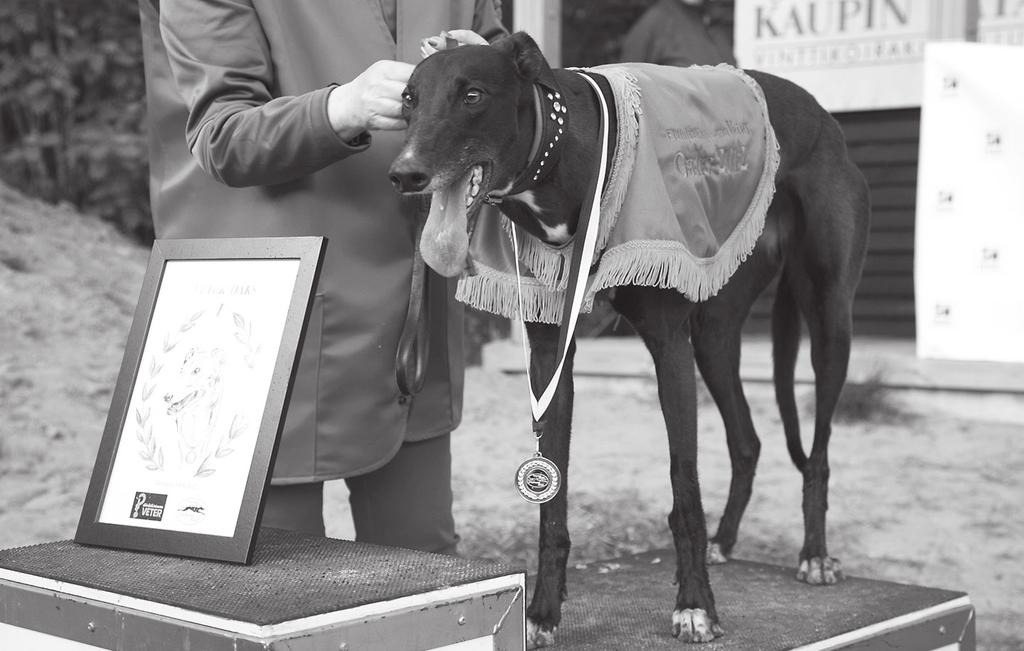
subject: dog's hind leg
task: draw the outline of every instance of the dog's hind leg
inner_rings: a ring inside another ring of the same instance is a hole
[[[709,642],[722,634],[708,577],[706,559],[707,535],[697,471],[697,430],[695,374],[693,352],[689,338],[689,318],[693,305],[676,291],[645,287],[618,287],[611,295],[612,304],[637,330],[653,357],[658,383],[659,397],[667,429],[670,455],[670,476],[673,494],[673,506],[668,518],[676,549],[678,591],[672,619],[672,634],[687,642]]]
[[[832,420],[847,374],[852,338],[852,306],[864,259],[869,216],[867,188],[860,174],[851,164],[847,167],[832,167],[833,177],[824,178],[816,174],[798,177],[796,185],[804,211],[806,230],[798,241],[787,264],[785,277],[808,326],[811,345],[811,360],[815,375],[815,424],[813,444],[803,469],[803,507],[805,535],[797,578],[812,584],[833,584],[843,579],[839,562],[828,555],[826,540],[826,518],[829,476],[828,445],[832,429]]]
[[[814,287],[806,286],[794,293],[803,297],[802,304],[817,302],[806,311],[811,341],[811,357],[815,375],[815,424],[813,444],[803,468],[803,510],[805,529],[804,544],[799,557],[798,579],[813,584],[831,584],[843,579],[838,560],[829,556],[826,543],[826,513],[828,506],[828,486],[830,473],[828,457],[828,445],[831,434],[831,420],[846,377],[850,350],[850,312],[848,303],[836,297],[831,298],[816,291]],[[794,287],[809,283],[793,278]]]
[[[796,304],[788,273],[784,270],[780,278],[772,308],[771,322],[772,344],[773,378],[776,400],[783,426],[788,452],[793,463],[800,472],[804,470],[807,460],[801,443],[799,413],[795,396],[795,368],[800,346],[801,328],[800,312]]]
[[[539,443],[541,453],[557,465],[562,477],[562,484],[557,494],[549,501],[540,505],[539,551],[536,583],[531,603],[527,611],[527,648],[537,648],[552,645],[561,617],[561,605],[566,593],[566,566],[571,544],[567,524],[568,467],[574,390],[572,376],[575,340],[569,346],[561,378],[551,403],[544,417],[545,425]],[[527,331],[531,349],[530,370],[534,394],[539,396],[554,372],[557,361],[558,327],[550,324],[527,323]]]
[[[718,295],[696,306],[690,320],[695,358],[702,376],[723,418],[732,468],[732,475],[728,499],[716,533],[708,546],[707,559],[709,563],[725,563],[735,544],[741,519],[750,498],[761,445],[751,418],[740,375],[740,357],[742,328],[752,304],[776,274],[779,262],[775,236],[763,239]]]

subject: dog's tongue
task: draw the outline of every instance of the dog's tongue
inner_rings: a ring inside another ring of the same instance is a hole
[[[467,198],[473,174],[472,170],[462,178],[443,190],[433,193],[430,210],[420,238],[420,250],[425,263],[444,277],[453,277],[459,275],[465,269],[469,243],[467,231]]]

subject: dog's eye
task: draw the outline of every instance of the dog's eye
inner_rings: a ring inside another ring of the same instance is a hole
[[[412,92],[407,88],[402,94],[402,99],[403,107],[408,108],[413,108],[415,104],[415,97]]]
[[[476,89],[470,89],[466,94],[463,101],[467,104],[475,104],[481,101],[483,94],[480,90]]]

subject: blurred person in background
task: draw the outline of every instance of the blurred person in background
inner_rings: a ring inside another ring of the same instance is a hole
[[[621,53],[621,60],[625,62],[641,62],[676,66],[728,64],[736,65],[733,49],[733,22],[734,4],[732,0],[659,0],[641,15],[624,38]]]

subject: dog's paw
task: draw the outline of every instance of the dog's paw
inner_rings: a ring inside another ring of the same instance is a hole
[[[526,649],[535,649],[548,647],[554,644],[557,627],[554,627],[549,630],[543,629],[541,625],[536,623],[531,619],[527,617],[526,624]]]
[[[831,585],[842,581],[845,577],[842,571],[840,560],[831,557],[815,557],[801,561],[796,576],[797,580],[813,585]]]
[[[715,542],[710,542],[708,545],[706,555],[706,560],[707,564],[712,565],[724,564],[724,563],[728,562],[728,558],[721,548],[719,544]]]
[[[692,643],[710,642],[725,633],[718,624],[711,621],[704,609],[685,609],[674,611],[672,617],[672,634],[683,642]]]

